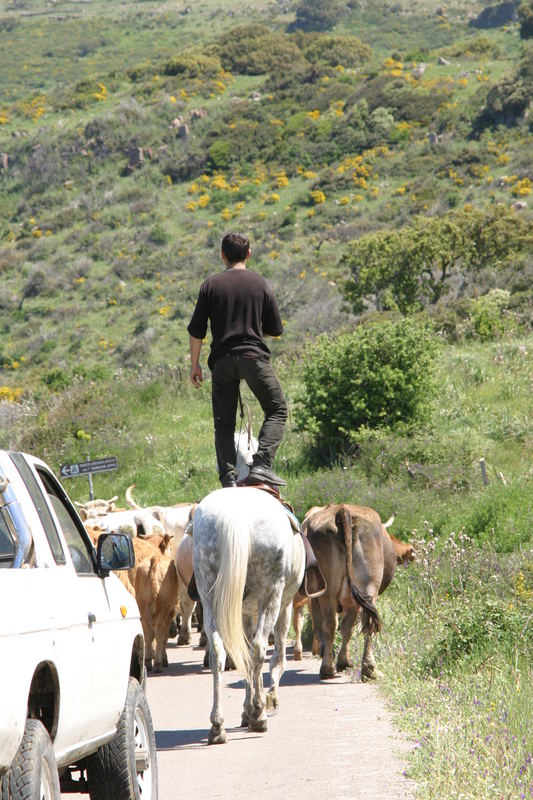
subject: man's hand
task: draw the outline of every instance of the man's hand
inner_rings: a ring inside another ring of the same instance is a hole
[[[190,380],[192,384],[195,388],[199,388],[203,380],[202,370],[200,366],[198,365],[190,368]]]

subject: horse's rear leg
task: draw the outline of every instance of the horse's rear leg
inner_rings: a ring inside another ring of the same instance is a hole
[[[267,709],[271,711],[277,710],[279,706],[278,694],[277,693],[281,677],[286,667],[286,642],[291,616],[292,605],[288,604],[285,608],[280,610],[279,616],[274,628],[274,634],[275,640],[273,653],[271,657],[269,666],[271,679],[269,691],[267,695]]]
[[[250,696],[247,690],[248,709],[248,728],[255,732],[266,732],[267,728],[266,699],[263,683],[262,672],[267,650],[268,634],[272,627],[273,619],[263,611],[259,615],[257,629],[251,645],[251,657],[252,663]]]
[[[218,744],[225,743],[227,738],[226,732],[223,725],[224,721],[221,704],[221,677],[224,667],[226,655],[223,643],[221,637],[215,629],[214,621],[211,609],[204,609],[204,625],[208,640],[208,644],[210,664],[213,678],[213,704],[210,716],[211,728],[208,734],[208,744]]]
[[[192,625],[191,622],[194,609],[196,604],[188,595],[187,587],[185,586],[184,582],[180,580],[179,585],[179,599],[181,614],[181,622],[177,644],[180,645],[186,645],[190,644],[191,640]]]

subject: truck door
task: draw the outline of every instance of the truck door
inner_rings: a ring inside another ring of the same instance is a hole
[[[91,672],[91,708],[88,717],[96,735],[115,727],[125,699],[117,696],[118,692],[125,690],[124,675],[128,671],[131,654],[116,637],[120,632],[120,607],[118,601],[111,602],[108,583],[116,578],[102,578],[96,574],[94,548],[86,531],[59,481],[51,473],[40,466],[35,467],[53,508],[74,567],[77,581],[76,591],[84,610],[89,639],[89,657]]]

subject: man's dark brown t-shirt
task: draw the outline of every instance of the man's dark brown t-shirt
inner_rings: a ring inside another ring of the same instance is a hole
[[[212,339],[208,365],[210,369],[216,359],[226,354],[243,355],[264,359],[270,359],[270,351],[264,340],[264,335],[278,336],[282,334],[283,328],[276,302],[271,289],[265,278],[251,270],[238,268],[226,270],[209,277],[200,288],[195,310],[187,329],[190,335],[200,340],[206,337],[208,320],[210,323]]]

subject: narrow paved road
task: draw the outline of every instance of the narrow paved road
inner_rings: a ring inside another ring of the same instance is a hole
[[[193,646],[179,648],[171,643],[168,648],[169,668],[161,675],[149,675],[147,691],[156,730],[159,773],[159,800],[203,798],[231,800],[271,800],[272,796],[301,797],[307,800],[413,800],[415,790],[402,774],[402,758],[409,746],[396,735],[376,686],[351,682],[345,677],[325,682],[318,678],[319,661],[310,657],[295,663],[289,650],[288,667],[281,681],[279,713],[270,719],[266,734],[255,734],[239,727],[244,694],[243,684],[235,672],[225,672],[223,684],[223,707],[228,737],[226,745],[207,746],[207,736],[212,698],[212,674],[202,668],[203,652],[197,648],[198,635],[193,633]]]

